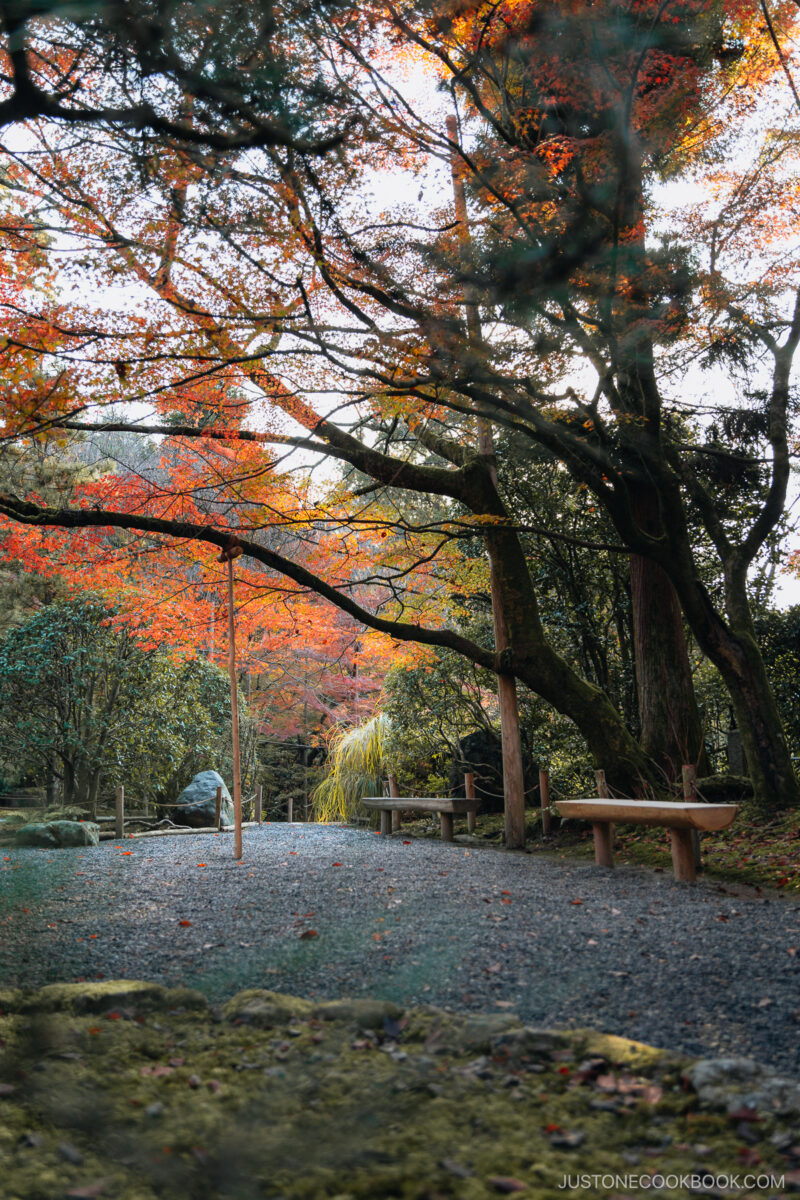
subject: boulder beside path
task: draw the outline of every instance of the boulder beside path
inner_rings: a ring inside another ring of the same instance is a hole
[[[213,770],[206,770],[197,774],[177,798],[175,806],[168,811],[173,823],[198,828],[212,826],[215,818],[216,791],[219,786],[222,790],[221,817],[222,824],[227,825],[233,824],[234,820],[233,800],[224,781],[219,773]]]
[[[99,845],[99,825],[93,822],[61,820],[27,824],[18,829],[15,834],[15,845],[25,847],[59,848]]]

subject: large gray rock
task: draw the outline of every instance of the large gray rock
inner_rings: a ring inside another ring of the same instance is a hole
[[[43,823],[34,823],[23,826],[15,832],[15,845],[48,848],[76,847],[99,844],[99,826],[92,822],[83,822],[62,820]]]
[[[215,770],[207,770],[197,774],[186,788],[181,792],[176,801],[177,807],[169,810],[170,817],[177,824],[193,827],[213,826],[215,815],[216,788],[222,786],[221,820],[223,824],[230,825],[234,820],[233,801],[222,777]]]
[[[742,1108],[751,1109],[762,1115],[775,1114],[795,1117],[800,1115],[800,1082],[781,1075],[772,1068],[758,1063],[750,1059],[730,1056],[726,1058],[702,1059],[693,1063],[684,1073],[703,1105],[732,1112]]]

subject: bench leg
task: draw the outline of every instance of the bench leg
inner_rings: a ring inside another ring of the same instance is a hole
[[[449,813],[440,813],[441,838],[443,842],[452,842],[454,835],[454,825],[453,814]]]
[[[674,878],[680,881],[694,881],[696,876],[694,843],[691,830],[676,829],[672,827],[670,831]]]
[[[469,810],[467,813],[467,828],[469,833],[474,833],[476,826],[476,814],[475,810]]]
[[[391,834],[391,812],[384,810],[380,810],[380,831],[381,835],[387,835]]]
[[[613,868],[614,864],[613,846],[614,842],[614,824],[609,822],[592,823],[595,851],[595,860],[597,865]]]
[[[391,813],[391,829],[393,833],[399,832],[401,827],[400,810],[393,810]]]

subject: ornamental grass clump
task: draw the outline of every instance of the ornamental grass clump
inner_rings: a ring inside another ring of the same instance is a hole
[[[388,748],[390,721],[385,714],[380,713],[368,721],[352,728],[340,727],[331,734],[328,750],[328,773],[312,795],[312,809],[315,820],[323,822],[352,820],[367,815],[361,801],[363,796],[382,795],[384,779],[388,771]]]

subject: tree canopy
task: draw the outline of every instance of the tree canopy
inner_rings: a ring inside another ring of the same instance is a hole
[[[754,625],[753,584],[784,536],[795,428],[794,361],[800,337],[800,283],[793,246],[797,135],[789,46],[797,14],[793,5],[722,1],[437,3],[316,6],[113,6],[67,24],[65,62],[49,75],[39,41],[54,30],[26,8],[7,28],[9,105],[39,58],[30,110],[8,109],[5,154],[6,339],[0,358],[6,389],[1,503],[8,556],[60,572],[87,563],[111,593],[175,595],[174,628],[209,633],[207,597],[220,589],[212,555],[235,531],[245,552],[240,578],[256,658],[275,660],[290,644],[320,660],[324,642],[350,657],[345,682],[365,652],[380,675],[401,644],[444,649],[528,688],[575,724],[616,788],[634,795],[663,785],[705,754],[687,636],[725,680],[761,807],[797,803],[797,781]],[[596,645],[578,654],[542,621],[545,580],[532,539],[545,536],[571,554],[611,555],[627,571],[607,639],[630,638],[627,694],[601,668]],[[97,432],[152,439],[153,461],[43,479],[47,456]],[[495,630],[469,633],[469,596],[493,593]],[[336,709],[336,687],[317,688],[320,711]],[[93,61],[74,96],[76,62]]]

